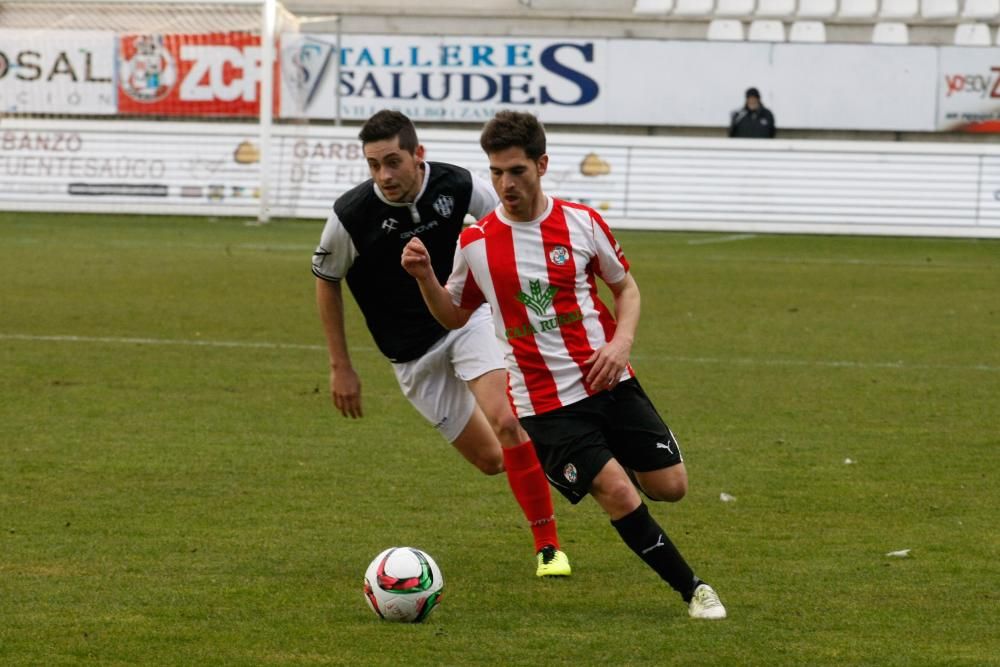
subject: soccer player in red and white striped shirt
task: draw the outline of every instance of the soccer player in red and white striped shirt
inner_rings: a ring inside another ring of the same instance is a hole
[[[415,237],[403,250],[402,265],[416,278],[429,309],[446,328],[459,328],[484,301],[491,305],[495,329],[505,353],[509,395],[517,417],[533,441],[550,483],[574,504],[590,494],[606,512],[623,541],[687,601],[689,613],[693,618],[722,619],[727,614],[714,589],[697,577],[642,501],[636,486],[653,500],[678,501],[687,493],[687,474],[677,442],[640,386],[628,360],[640,315],[640,294],[623,253],[600,214],[588,207],[545,195],[540,184],[548,165],[544,128],[532,114],[507,111],[498,113],[484,128],[480,142],[489,159],[493,186],[502,203],[475,225],[462,232],[448,284],[442,287],[433,273],[427,248]],[[614,300],[614,316],[598,297],[596,277],[608,284]]]

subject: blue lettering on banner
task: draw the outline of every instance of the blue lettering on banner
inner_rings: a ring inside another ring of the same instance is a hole
[[[458,45],[441,45],[441,65],[446,67],[451,66],[462,66],[462,64],[460,53],[461,47]]]
[[[513,67],[531,67],[533,63],[530,58],[530,45],[526,44],[512,44],[507,46],[507,65]]]
[[[399,67],[405,66],[402,61],[394,60],[392,59],[391,52],[392,51],[391,47],[384,47],[383,50],[384,57],[383,60],[388,66]]]
[[[559,42],[548,44],[535,58],[530,43],[509,43],[500,48],[486,44],[439,44],[434,52],[423,46],[362,48],[344,47],[341,52],[340,94],[342,98],[357,98],[388,101],[487,103],[506,105],[536,105],[581,106],[591,103],[599,96],[600,87],[596,79],[567,62],[582,58],[583,63],[594,63],[595,50],[593,42]],[[553,76],[570,85],[555,93]],[[418,70],[438,67],[430,72]],[[503,71],[515,68],[522,71]],[[527,72],[522,68],[535,68]]]
[[[527,74],[505,74],[501,76],[501,86],[502,92],[500,101],[504,104],[534,104],[536,100],[534,96],[530,96],[519,99],[514,99],[514,93],[519,91],[529,95],[530,89],[530,84],[533,77]],[[515,78],[524,78],[523,82],[515,84]]]
[[[490,67],[494,67],[495,66],[492,60],[492,56],[493,48],[486,45],[473,45],[471,48],[471,53],[470,66],[477,67],[483,65]]]
[[[462,92],[460,97],[460,101],[467,102],[484,102],[495,97],[498,87],[498,85],[494,79],[488,75],[475,73],[462,78]],[[480,97],[475,97],[472,90],[474,81],[481,81],[485,86],[485,91]]]
[[[564,65],[557,60],[556,53],[561,49],[567,47],[579,50],[583,55],[586,62],[593,62],[593,44],[582,45],[569,43],[550,45],[542,52],[540,60],[543,67],[555,74],[573,82],[580,88],[580,95],[575,101],[559,101],[549,95],[546,88],[542,87],[540,94],[540,101],[543,105],[549,103],[567,106],[577,106],[589,103],[598,96],[599,88],[596,81],[580,72]]]

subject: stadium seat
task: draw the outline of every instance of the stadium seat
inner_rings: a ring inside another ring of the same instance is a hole
[[[825,26],[823,22],[819,21],[806,20],[793,22],[790,27],[788,37],[788,42],[797,42],[822,43],[826,41]]]
[[[674,5],[674,0],[635,0],[632,13],[645,15],[656,14],[665,15],[670,13]]]
[[[767,42],[785,42],[785,32],[783,23],[778,20],[755,20],[750,23],[747,36],[748,41]]]
[[[838,16],[842,18],[867,18],[874,17],[877,11],[878,0],[840,0],[840,4]]]
[[[909,43],[908,34],[908,29],[906,23],[892,22],[881,22],[874,25],[872,33],[872,44],[881,44],[904,45]]]
[[[738,20],[732,19],[714,19],[709,24],[707,31],[707,39],[714,41],[742,41],[744,38],[743,24]]]
[[[989,26],[984,23],[967,23],[957,25],[954,32],[954,44],[957,46],[991,46],[991,37]]]
[[[878,15],[880,18],[893,19],[899,19],[913,17],[918,13],[919,8],[919,4],[918,0],[882,0],[880,10]]]
[[[989,19],[995,19],[1000,17],[1000,0],[965,0],[961,16],[964,18]]]
[[[797,16],[812,18],[824,18],[832,16],[836,13],[836,0],[799,0],[797,12]]]
[[[922,18],[929,19],[945,19],[957,17],[959,12],[958,4],[958,0],[920,0],[920,14]]]
[[[795,11],[795,0],[758,0],[755,15],[767,17],[791,17]]]
[[[717,0],[714,14],[717,16],[748,16],[753,13],[756,0]]]
[[[687,16],[697,16],[708,15],[713,12],[715,0],[676,0],[674,11],[674,15]]]

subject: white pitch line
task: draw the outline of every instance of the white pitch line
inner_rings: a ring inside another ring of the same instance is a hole
[[[223,348],[268,349],[323,350],[323,346],[319,345],[242,341],[225,341],[170,339],[140,338],[124,337],[94,337],[63,335],[42,335],[0,334],[0,340],[97,343],[178,346],[216,347]]]
[[[993,366],[986,364],[960,365],[936,364],[913,364],[902,361],[884,362],[867,362],[844,360],[827,360],[763,359],[741,358],[684,357],[680,356],[645,355],[634,355],[633,359],[651,358],[680,363],[782,366],[873,369],[922,370],[970,370],[992,372],[1000,372],[1000,366]]]
[[[788,264],[815,265],[827,265],[870,266],[874,267],[937,270],[946,269],[951,270],[980,271],[984,270],[993,271],[996,267],[990,264],[957,264],[942,262],[913,260],[909,261],[896,261],[876,259],[804,257],[782,257],[768,256],[752,258],[725,256],[710,256],[705,258],[700,258],[696,261],[708,261],[720,263]]]
[[[638,354],[633,357],[636,361],[645,358],[679,363],[775,366],[790,366],[836,368],[916,370],[969,370],[991,372],[1000,372],[1000,366],[984,364],[962,365],[934,364],[913,364],[902,361],[880,362],[867,362],[847,360],[811,360],[698,357],[650,354]],[[148,345],[209,347],[220,348],[298,350],[321,351],[326,349],[323,345],[267,342],[144,338],[134,337],[95,337],[64,335],[0,334],[0,340]],[[375,347],[361,346],[350,348],[358,352],[375,352]]]
[[[215,251],[291,252],[309,254],[315,249],[315,245],[280,243],[269,244],[265,243],[205,243],[122,239],[111,239],[103,242],[93,242],[77,244],[76,248],[94,248],[101,247],[124,248],[191,249],[196,250]],[[31,237],[14,238],[12,242],[21,245],[30,245],[48,243],[46,239]]]
[[[689,245],[703,245],[725,243],[751,239],[756,238],[757,234],[733,234],[728,236],[706,238],[702,239],[693,239],[686,242]]]

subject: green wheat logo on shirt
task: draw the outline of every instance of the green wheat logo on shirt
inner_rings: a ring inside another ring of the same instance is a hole
[[[543,291],[541,285],[540,280],[529,281],[530,295],[522,291],[517,294],[517,299],[534,311],[538,316],[544,316],[549,307],[552,303],[554,295],[558,292],[557,288],[550,286]]]

